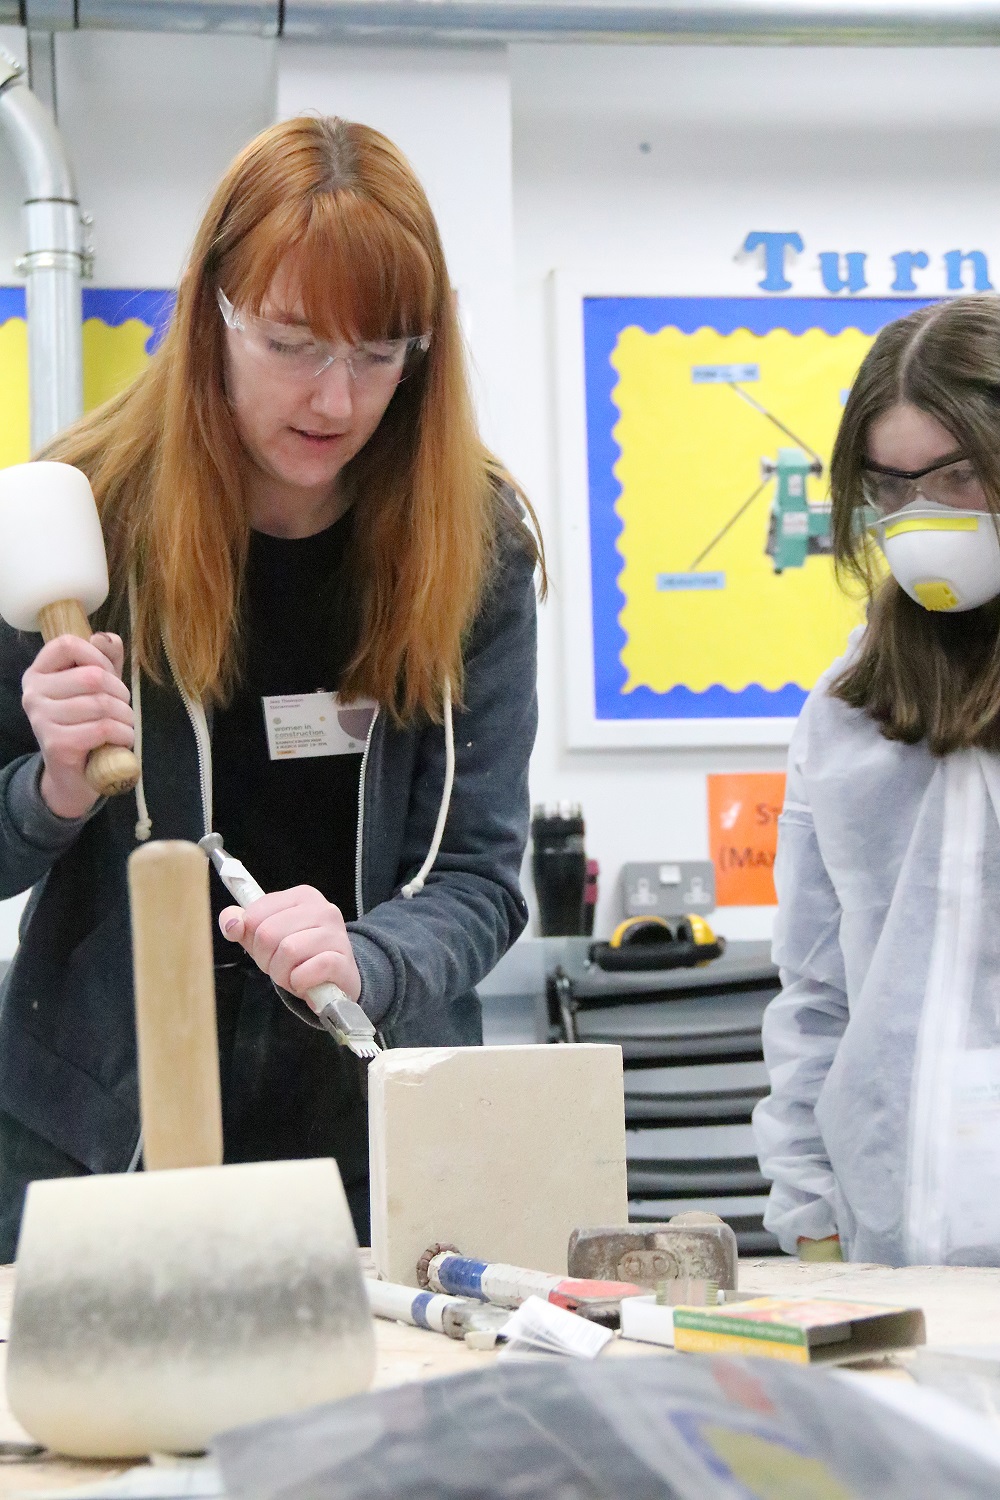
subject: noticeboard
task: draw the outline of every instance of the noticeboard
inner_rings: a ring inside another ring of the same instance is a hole
[[[828,477],[830,455],[844,400],[862,359],[881,327],[927,303],[913,298],[692,297],[604,294],[560,277],[555,280],[560,389],[560,508],[564,561],[561,590],[574,670],[565,672],[571,746],[785,744],[806,695],[863,618],[863,601],[839,588],[830,551]]]

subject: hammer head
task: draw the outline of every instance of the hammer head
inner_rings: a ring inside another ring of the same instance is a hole
[[[136,1457],[153,1451],[198,1452],[221,1430],[355,1393],[369,1386],[375,1362],[373,1319],[363,1285],[355,1234],[335,1161],[320,1159],[84,1177],[31,1184],[18,1248],[16,1289],[9,1338],[7,1385],[10,1406],[30,1435],[58,1452],[80,1457]]]
[[[684,1278],[714,1282],[721,1289],[736,1290],[738,1257],[736,1237],[731,1228],[715,1215],[691,1211],[664,1223],[575,1229],[570,1238],[568,1256],[569,1276],[624,1281],[654,1289],[659,1282]]]
[[[102,528],[89,481],[81,471],[67,464],[38,460],[0,470],[0,615],[17,630],[38,631],[38,612],[59,600],[78,601],[88,616],[107,598],[109,584]]]

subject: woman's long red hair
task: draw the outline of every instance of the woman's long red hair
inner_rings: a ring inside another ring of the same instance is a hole
[[[45,455],[76,465],[90,476],[104,528],[112,586],[110,620],[124,623],[129,570],[139,580],[135,639],[141,668],[156,680],[164,675],[163,640],[182,686],[193,695],[224,703],[240,674],[237,622],[249,536],[240,444],[225,396],[220,286],[235,305],[259,312],[279,266],[293,271],[301,282],[305,316],[318,335],[336,340],[432,333],[429,351],[398,389],[375,435],[342,474],[356,508],[351,562],[359,603],[359,645],[340,685],[344,697],[371,696],[403,720],[419,709],[437,718],[444,676],[461,692],[463,640],[489,578],[500,528],[514,526],[522,544],[539,557],[538,546],[498,496],[503,472],[481,444],[469,393],[462,340],[438,231],[424,192],[401,152],[373,129],[335,119],[302,117],[276,125],[247,145],[224,177],[198,230],[168,333],[148,367],[123,394],[84,418],[52,444]]]

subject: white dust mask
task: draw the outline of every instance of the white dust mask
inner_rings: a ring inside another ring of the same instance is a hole
[[[927,501],[921,497],[889,516],[880,519],[871,526],[895,579],[908,595],[927,610],[939,612],[960,612],[970,610],[1000,596],[1000,539],[993,514],[961,510]]]

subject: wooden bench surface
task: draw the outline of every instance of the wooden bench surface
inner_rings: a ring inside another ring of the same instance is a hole
[[[786,1258],[743,1261],[740,1267],[740,1290],[779,1295],[804,1293],[921,1307],[926,1311],[928,1344],[951,1346],[1000,1343],[1000,1269],[937,1267],[908,1267],[897,1270],[879,1266],[849,1265],[803,1265]],[[409,1326],[376,1320],[378,1361],[374,1385],[375,1389],[462,1373],[482,1367],[494,1359],[494,1353],[470,1350],[464,1343]],[[121,1470],[125,1465],[69,1462],[52,1457],[30,1462],[0,1462],[0,1495],[85,1484]],[[601,1358],[657,1357],[659,1352],[651,1346],[616,1340]],[[0,1327],[6,1328],[13,1294],[14,1267],[0,1267]],[[0,1385],[0,1440],[27,1438],[7,1408],[4,1388]],[[362,1251],[363,1266],[370,1275],[370,1261]],[[5,1345],[0,1346],[0,1376],[5,1355]],[[899,1368],[889,1372],[906,1379],[904,1370]]]

